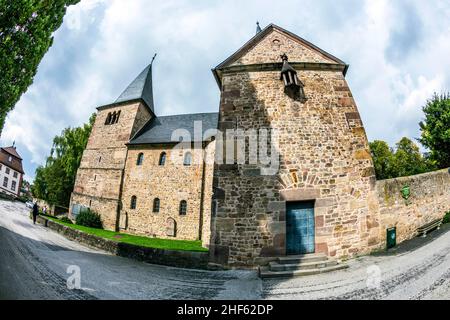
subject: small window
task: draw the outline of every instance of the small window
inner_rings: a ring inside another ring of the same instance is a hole
[[[12,158],[13,157],[9,156],[8,161],[11,162],[12,162]]]
[[[187,202],[184,200],[183,199],[180,203],[179,212],[180,215],[186,215],[187,211]]]
[[[118,123],[121,112],[120,109],[117,113],[116,118],[114,123]]]
[[[160,156],[159,163],[160,166],[164,166],[166,161],[166,153],[164,152],[162,152]]]
[[[15,191],[16,187],[16,181],[12,181],[11,188],[11,190]]]
[[[187,152],[184,157],[184,163],[183,161],[184,166],[190,166],[192,162],[192,154],[189,152]]]
[[[112,117],[110,124],[114,124],[116,122],[117,114],[116,112],[113,112]]]
[[[138,157],[137,158],[137,163],[135,163],[139,166],[143,164],[144,153],[143,155],[143,153],[139,153]]]
[[[155,198],[153,202],[153,211],[154,213],[158,213],[160,210],[160,200],[159,198]]]
[[[132,196],[131,199],[130,209],[134,209],[132,210],[136,209],[137,203],[137,198],[136,196]]]
[[[105,125],[107,125],[111,124],[112,117],[112,113],[111,112],[109,113],[108,114],[105,121]]]
[[[4,176],[3,187],[7,187],[8,185],[8,179],[9,178],[5,177]]]
[[[8,174],[10,173],[10,168],[6,168],[5,173]]]
[[[99,164],[101,161],[102,157],[100,155],[98,162]]]
[[[18,174],[17,172],[14,172],[13,175],[14,178],[17,178]]]

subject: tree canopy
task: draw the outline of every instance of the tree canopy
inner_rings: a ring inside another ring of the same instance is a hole
[[[450,167],[450,93],[439,95],[435,94],[431,100],[427,101],[427,104],[422,108],[425,115],[425,120],[419,123],[421,132],[421,138],[419,139],[420,143],[430,150],[430,158],[435,161],[439,168],[443,168]]]
[[[21,96],[32,83],[40,61],[53,43],[53,34],[61,25],[68,6],[78,3],[80,0],[0,0],[0,115],[0,136],[8,113],[12,110]]]
[[[395,150],[388,145],[385,141],[376,140],[369,143],[374,163],[375,172],[378,179],[387,179],[418,174],[434,170],[436,169],[434,162],[422,155],[418,146],[411,140],[405,137],[403,137],[398,143],[397,141]]]
[[[50,204],[54,204],[67,207],[70,202],[70,196],[74,186],[77,170],[80,164],[83,152],[86,147],[93,124],[95,120],[95,114],[93,114],[88,123],[76,128],[68,128],[64,129],[61,135],[57,136],[53,139],[53,146],[45,166],[41,166],[36,169],[34,182],[32,188],[32,192],[34,197],[45,200]]]

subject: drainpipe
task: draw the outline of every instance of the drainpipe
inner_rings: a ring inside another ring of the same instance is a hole
[[[124,174],[126,166],[128,155],[128,147],[127,145],[126,151],[126,155],[121,173],[121,178],[119,190],[118,204],[117,208],[116,217],[116,232],[119,232],[120,230],[120,213],[122,205],[122,198],[124,179]]]
[[[200,207],[199,228],[199,237],[198,235],[199,240],[202,240],[203,222],[204,210],[205,190],[206,169],[206,162],[207,150],[206,150],[208,145],[206,142],[205,145],[204,149],[202,148],[202,152],[203,154],[203,150],[206,152],[202,158],[202,177],[201,190]],[[203,147],[203,143],[202,146]]]

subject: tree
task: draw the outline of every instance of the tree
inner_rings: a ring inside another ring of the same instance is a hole
[[[396,151],[394,155],[394,172],[396,176],[406,176],[418,174],[434,170],[435,166],[426,158],[422,155],[418,146],[411,140],[405,137],[403,137],[396,145]]]
[[[436,165],[440,168],[450,167],[450,93],[439,95],[435,94],[431,100],[427,101],[426,105],[422,108],[425,115],[425,120],[419,123],[421,132],[421,138],[418,139],[420,143],[430,150],[430,159],[436,162]]]
[[[385,141],[377,140],[369,143],[370,148],[372,156],[374,163],[374,168],[378,179],[386,179],[390,178],[395,175],[393,174],[394,166],[394,156],[393,151]]]
[[[437,168],[432,161],[422,155],[418,146],[411,140],[405,137],[403,137],[396,145],[395,151],[384,141],[376,140],[369,143],[376,173],[377,179],[386,179],[412,175],[418,174],[434,170]]]
[[[45,172],[46,168],[42,166],[40,166],[36,169],[35,174],[35,178],[31,188],[32,195],[36,198],[41,199],[47,199],[47,186],[45,178]]]
[[[32,83],[40,61],[53,43],[53,34],[61,25],[68,5],[78,4],[79,0],[0,0],[0,115],[0,136],[8,113],[12,110],[21,96]]]
[[[32,192],[34,197],[45,200],[50,204],[54,204],[67,207],[70,201],[70,196],[75,183],[76,173],[81,161],[83,152],[86,147],[91,130],[95,120],[95,113],[90,118],[88,123],[76,128],[67,128],[63,130],[60,136],[56,136],[53,140],[53,146],[45,166],[41,166],[36,169],[35,179],[32,188]]]

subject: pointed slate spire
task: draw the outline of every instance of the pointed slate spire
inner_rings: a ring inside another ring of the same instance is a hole
[[[119,97],[115,102],[116,103],[124,102],[138,99],[142,99],[154,113],[153,93],[152,84],[152,65],[156,55],[156,53],[151,62],[132,82],[122,93]]]
[[[262,31],[261,27],[260,26],[258,20],[256,23],[257,27],[256,28],[256,34],[257,34]]]

